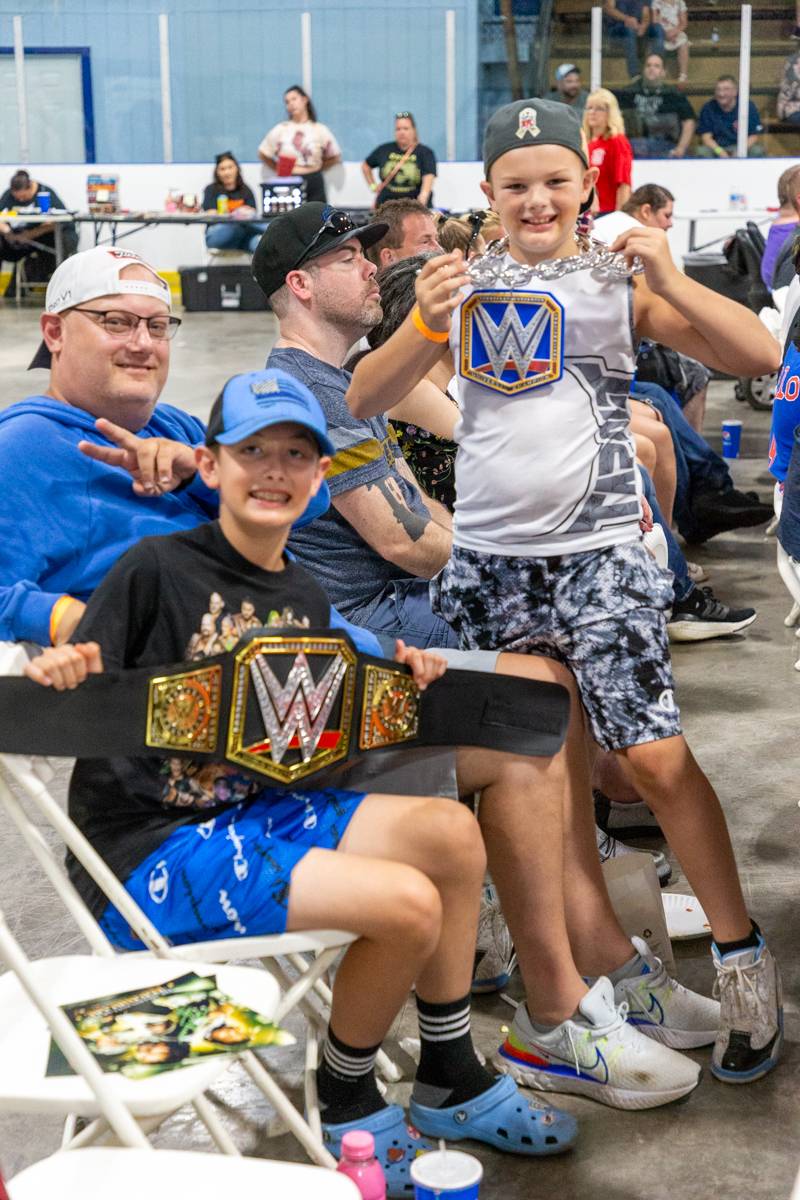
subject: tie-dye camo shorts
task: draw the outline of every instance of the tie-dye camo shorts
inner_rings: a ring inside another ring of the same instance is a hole
[[[680,714],[675,699],[665,615],[673,603],[672,575],[660,568],[639,541],[616,546],[550,558],[493,555],[454,546],[449,562],[431,584],[432,606],[457,631],[463,647],[545,655],[563,663],[574,674],[595,741],[604,749],[619,749],[680,734]]]

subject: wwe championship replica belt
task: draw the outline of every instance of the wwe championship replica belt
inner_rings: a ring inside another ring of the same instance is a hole
[[[202,660],[163,668],[140,668],[89,676],[76,690],[57,692],[25,678],[0,678],[0,753],[103,758],[150,755],[224,761],[280,787],[318,777],[335,765],[384,748],[470,745],[536,756],[552,756],[563,744],[569,713],[569,693],[560,685],[453,668],[421,693],[405,666],[359,653],[345,632],[330,629],[281,632],[265,629],[247,633],[232,651]]]

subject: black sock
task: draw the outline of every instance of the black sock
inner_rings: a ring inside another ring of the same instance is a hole
[[[344,1123],[365,1117],[386,1107],[375,1082],[374,1065],[379,1045],[367,1048],[356,1048],[349,1046],[337,1038],[333,1030],[329,1028],[317,1074],[317,1086],[321,1112],[324,1122],[331,1124]]]
[[[756,948],[761,932],[759,926],[751,920],[751,932],[746,938],[731,942],[721,942],[715,940],[715,944],[721,956],[730,953],[750,948]]]
[[[426,1107],[441,1108],[466,1102],[481,1094],[493,1085],[494,1079],[481,1065],[473,1047],[470,1030],[470,999],[469,994],[462,999],[446,1003],[435,1004],[416,997],[421,1043],[420,1061],[413,1089],[413,1099]]]

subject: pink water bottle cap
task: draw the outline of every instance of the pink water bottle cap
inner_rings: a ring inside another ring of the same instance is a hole
[[[348,1159],[358,1161],[366,1160],[374,1156],[374,1137],[369,1131],[354,1130],[348,1132],[343,1135],[341,1144],[342,1156]]]

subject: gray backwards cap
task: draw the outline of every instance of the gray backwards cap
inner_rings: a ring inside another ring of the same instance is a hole
[[[581,132],[581,122],[577,113],[570,107],[559,101],[532,98],[512,102],[497,110],[490,118],[485,131],[483,146],[484,171],[487,178],[492,164],[506,152],[520,147],[544,145],[559,145],[571,150],[579,156],[585,167],[589,166]]]

